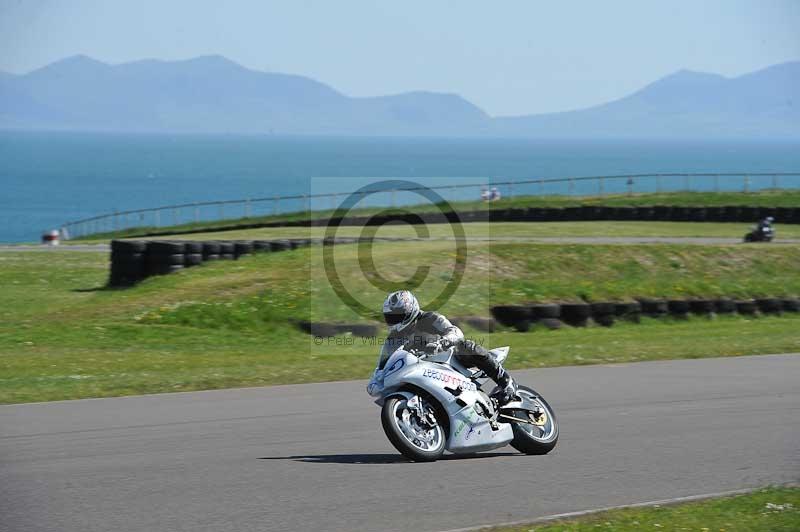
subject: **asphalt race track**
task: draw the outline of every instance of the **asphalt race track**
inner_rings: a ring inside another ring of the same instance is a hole
[[[555,408],[561,423],[561,442],[548,456],[520,456],[510,447],[473,458],[452,457],[432,464],[409,463],[401,459],[382,434],[378,409],[366,395],[362,381],[0,406],[0,531],[103,531],[410,530],[433,531],[536,518],[551,514],[797,481],[800,477],[800,355],[767,356],[542,369],[514,372],[520,381],[538,388]]]

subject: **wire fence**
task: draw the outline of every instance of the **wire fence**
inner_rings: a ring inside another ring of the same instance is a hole
[[[421,201],[417,191],[434,190],[447,201],[476,201],[490,197],[497,199],[519,196],[595,196],[671,192],[753,192],[774,189],[800,189],[800,172],[764,173],[662,173],[506,180],[488,178],[467,183],[455,183],[422,187],[397,187],[361,193],[369,201],[358,206],[393,206],[412,205]],[[339,202],[353,192],[326,192],[314,193],[312,185],[308,194],[279,195],[232,200],[198,202],[113,212],[64,223],[60,229],[63,239],[148,227],[154,228],[196,223],[304,213],[337,208]],[[413,177],[415,182],[426,182],[427,178]]]

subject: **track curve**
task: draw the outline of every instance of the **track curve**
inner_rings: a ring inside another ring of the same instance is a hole
[[[562,430],[559,446],[548,456],[523,456],[508,448],[471,458],[451,458],[431,464],[408,464],[397,455],[380,430],[379,409],[369,401],[361,381],[0,406],[0,512],[5,529],[50,531],[249,530],[441,530],[536,518],[546,515],[800,480],[800,355],[761,356],[515,371],[516,378],[541,390],[559,414]]]

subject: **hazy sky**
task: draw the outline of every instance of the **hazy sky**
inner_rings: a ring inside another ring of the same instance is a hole
[[[85,54],[111,64],[145,58],[182,59],[205,54],[221,54],[250,68],[307,75],[356,97],[420,90],[457,92],[494,116],[577,109],[623,96],[660,77],[682,68],[737,75],[776,63],[800,59],[800,0],[610,1],[560,2],[529,0],[480,1],[464,0],[287,0],[283,1],[193,0],[0,0],[0,70],[21,74],[68,55]]]

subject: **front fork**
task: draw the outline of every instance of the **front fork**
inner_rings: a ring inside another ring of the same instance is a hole
[[[437,421],[431,407],[423,402],[419,395],[414,395],[411,399],[407,400],[407,406],[414,411],[420,420],[429,426],[432,427],[436,425]]]

